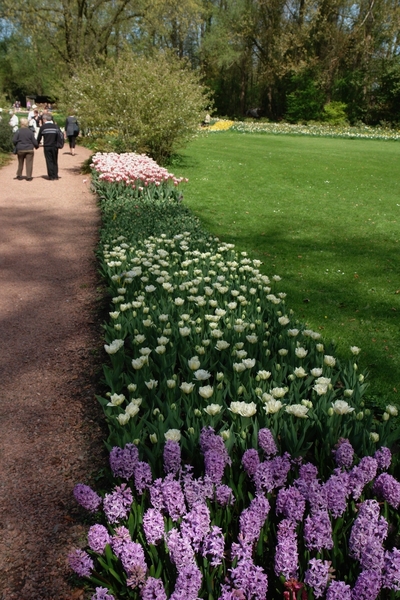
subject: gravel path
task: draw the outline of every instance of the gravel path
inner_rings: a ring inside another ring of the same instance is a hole
[[[77,482],[89,483],[88,478],[100,463],[102,450],[99,411],[94,397],[100,339],[97,317],[101,296],[94,255],[99,223],[99,213],[94,196],[89,191],[89,177],[80,175],[80,165],[91,154],[86,148],[78,147],[76,156],[70,156],[68,147],[59,151],[60,181],[47,181],[42,147],[35,152],[33,181],[16,181],[16,158],[0,171],[0,382],[0,600],[76,600],[84,594],[67,581],[70,574],[66,558],[69,550],[80,542],[86,529],[76,517],[77,509],[71,492]]]

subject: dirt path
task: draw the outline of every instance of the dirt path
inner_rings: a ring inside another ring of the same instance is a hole
[[[65,559],[69,549],[81,539],[84,529],[74,517],[75,505],[72,495],[73,486],[80,481],[86,483],[101,451],[101,437],[97,421],[98,411],[94,397],[95,354],[99,346],[99,335],[96,323],[97,279],[94,256],[99,220],[95,197],[89,192],[89,178],[80,174],[79,166],[91,153],[80,146],[74,158],[65,147],[59,154],[60,180],[48,182],[42,147],[35,153],[33,182],[15,180],[16,160],[0,170],[0,503],[0,600],[58,600],[78,598],[80,593],[65,581],[70,573]]]

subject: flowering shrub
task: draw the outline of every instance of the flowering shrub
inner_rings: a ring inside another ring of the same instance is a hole
[[[296,460],[286,453],[280,456],[275,441],[269,429],[260,429],[258,436],[258,448],[245,451],[241,463],[233,467],[224,442],[210,427],[204,427],[200,436],[200,448],[204,463],[201,473],[195,473],[190,464],[182,465],[179,442],[168,440],[164,446],[163,475],[154,479],[147,463],[140,461],[137,448],[129,443],[124,449],[113,448],[110,457],[111,469],[118,482],[112,492],[104,496],[97,520],[88,531],[88,550],[77,549],[71,552],[69,559],[72,570],[96,585],[101,584],[92,598],[111,597],[191,599],[208,598],[223,600],[237,598],[260,600],[282,597],[285,589],[303,590],[304,598],[356,599],[390,598],[400,591],[400,550],[393,546],[396,536],[389,529],[389,522],[398,531],[399,522],[400,484],[385,471],[378,474],[390,461],[390,450],[383,449],[357,465],[344,464],[336,453],[336,467],[324,482],[313,465]],[[83,508],[93,511],[92,496],[83,494],[78,486],[76,497]],[[378,482],[384,477],[392,479],[384,490]],[[340,445],[350,445],[344,439]],[[252,461],[256,467],[248,469]]]

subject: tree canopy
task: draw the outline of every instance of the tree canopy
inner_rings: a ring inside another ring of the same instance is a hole
[[[293,118],[300,120],[320,119],[329,103],[338,102],[345,106],[347,117],[353,122],[360,120],[371,123],[400,121],[400,6],[398,0],[115,0],[45,0],[29,4],[22,0],[0,0],[0,12],[8,26],[8,34],[3,33],[1,52],[11,66],[12,77],[7,78],[2,70],[0,74],[3,90],[9,94],[28,87],[27,82],[32,73],[46,93],[56,82],[74,75],[87,61],[100,66],[108,59],[116,60],[127,44],[137,56],[149,55],[156,49],[169,49],[179,57],[188,59],[214,93],[216,110],[220,115],[243,116],[249,108],[259,107],[263,115],[272,119]],[[21,55],[32,56],[31,47],[38,59],[26,74],[20,64],[28,64]],[[50,70],[52,78],[44,76]]]

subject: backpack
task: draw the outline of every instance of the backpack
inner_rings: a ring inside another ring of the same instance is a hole
[[[64,147],[64,135],[62,131],[58,127],[57,136],[56,148],[61,149]]]

